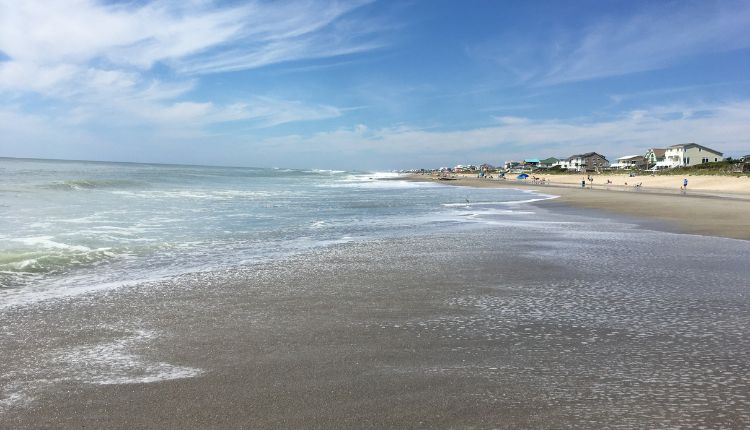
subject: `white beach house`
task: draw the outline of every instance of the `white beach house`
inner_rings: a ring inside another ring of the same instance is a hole
[[[617,159],[617,162],[611,165],[612,168],[623,169],[641,169],[645,167],[646,163],[646,157],[639,155],[627,155]]]
[[[657,163],[655,167],[664,167],[668,168],[681,167],[688,167],[710,162],[717,162],[723,160],[723,153],[717,151],[707,147],[694,143],[688,143],[675,145],[668,147],[665,152],[665,159]]]

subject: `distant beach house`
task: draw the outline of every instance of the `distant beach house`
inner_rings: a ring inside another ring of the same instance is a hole
[[[521,162],[510,160],[512,161],[506,161],[503,165],[504,169],[506,170],[510,170],[517,167],[521,165]]]
[[[456,165],[453,169],[453,171],[457,173],[475,171],[477,170],[477,167],[473,165],[469,164],[467,165]]]
[[[618,158],[616,163],[611,165],[612,168],[625,169],[641,169],[645,167],[646,163],[646,157],[639,155],[629,155]]]
[[[559,163],[560,159],[554,157],[550,157],[539,161],[539,167],[547,168],[551,168]]]
[[[688,143],[675,145],[668,147],[665,152],[665,159],[657,163],[655,167],[665,167],[669,168],[680,167],[688,167],[710,162],[717,162],[723,160],[723,153],[717,151],[707,147],[694,143]]]
[[[650,148],[646,153],[644,157],[646,161],[646,168],[648,168],[656,165],[663,160],[664,162],[666,149],[662,148]]]
[[[602,155],[595,152],[589,152],[587,153],[574,155],[565,160],[561,160],[560,164],[563,169],[578,171],[597,170],[610,166],[610,162]]]
[[[536,167],[540,164],[540,160],[535,158],[531,159],[525,159],[523,163],[525,165],[523,166],[532,167]]]

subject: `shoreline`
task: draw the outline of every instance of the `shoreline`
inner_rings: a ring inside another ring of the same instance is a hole
[[[663,189],[622,189],[616,188],[608,189],[603,186],[581,188],[565,184],[533,184],[512,180],[482,179],[464,176],[448,181],[440,181],[433,177],[415,174],[400,178],[407,181],[422,182],[433,182],[446,185],[486,188],[512,188],[530,190],[541,193],[559,196],[557,199],[536,203],[545,205],[553,201],[573,207],[664,222],[674,226],[681,232],[700,235],[721,237],[744,240],[750,240],[750,217],[741,214],[750,214],[750,194],[710,192],[706,190],[690,191],[684,194]]]

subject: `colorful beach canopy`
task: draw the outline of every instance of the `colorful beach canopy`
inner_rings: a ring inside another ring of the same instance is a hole
[[[517,175],[517,179],[524,179],[528,178],[529,175],[524,173]]]

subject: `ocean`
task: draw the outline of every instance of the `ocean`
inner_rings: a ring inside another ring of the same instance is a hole
[[[191,272],[219,270],[253,264],[339,243],[421,234],[485,223],[494,217],[510,218],[524,215],[523,203],[550,197],[517,190],[458,188],[395,180],[399,174],[382,172],[215,167],[18,159],[0,159],[0,306],[23,303],[154,280]]]

